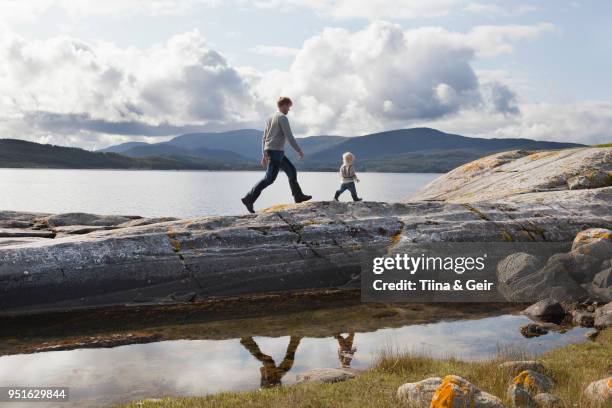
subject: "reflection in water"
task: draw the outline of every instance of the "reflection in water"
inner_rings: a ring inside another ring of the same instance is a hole
[[[524,316],[505,315],[480,319],[415,325],[365,332],[338,334],[326,338],[302,337],[249,337],[221,340],[179,340],[123,346],[107,349],[86,349],[18,355],[0,356],[0,386],[70,386],[70,402],[61,407],[104,407],[137,399],[170,396],[198,396],[224,391],[248,390],[280,383],[291,384],[296,381],[296,375],[313,368],[336,367],[349,365],[353,368],[367,368],[380,354],[381,350],[394,349],[425,353],[435,357],[447,357],[451,355],[463,359],[479,359],[495,356],[500,346],[510,345],[529,353],[537,354],[568,343],[584,341],[584,333],[589,329],[575,328],[564,334],[552,333],[534,339],[524,339],[517,328],[530,321]],[[356,353],[354,345],[358,345],[360,353]],[[46,407],[41,403],[36,403],[38,408]]]
[[[272,387],[277,385],[281,385],[281,378],[292,368],[295,357],[295,353],[302,337],[291,336],[285,355],[281,363],[277,366],[273,358],[272,357],[261,352],[260,348],[252,337],[245,337],[240,340],[240,343],[257,359],[264,365],[260,368],[261,378],[261,388],[267,388]]]
[[[353,347],[353,344],[355,333],[349,333],[345,339],[341,334],[338,334],[334,337],[337,339],[339,347],[338,348],[338,356],[340,363],[341,367],[345,368],[349,368],[352,360],[357,349]]]

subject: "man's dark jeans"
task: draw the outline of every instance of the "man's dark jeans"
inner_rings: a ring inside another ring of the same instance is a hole
[[[347,183],[342,183],[340,189],[336,191],[336,196],[335,194],[336,200],[344,191],[349,190],[354,201],[358,200],[355,183],[353,182],[345,182]]]
[[[299,197],[303,195],[302,191],[297,180],[297,172],[294,166],[285,155],[284,151],[274,150],[267,150],[266,152],[269,159],[265,175],[263,179],[258,182],[248,194],[247,197],[253,202],[255,202],[263,190],[274,182],[278,174],[281,169],[285,172],[288,178],[292,194],[295,197]]]

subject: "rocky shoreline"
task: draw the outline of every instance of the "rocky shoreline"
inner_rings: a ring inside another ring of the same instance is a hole
[[[466,242],[534,242],[547,241],[571,243],[579,232],[594,228],[612,230],[612,148],[580,148],[546,152],[506,152],[487,157],[460,167],[434,181],[414,196],[401,203],[352,203],[320,202],[276,206],[253,215],[220,217],[203,217],[186,220],[167,218],[150,219],[133,216],[103,216],[79,213],[53,215],[4,211],[0,215],[0,314],[23,314],[102,307],[181,303],[226,296],[355,286],[361,270],[360,260],[366,252],[394,253],[415,243],[447,241]],[[599,238],[598,242],[609,242],[609,237]]]

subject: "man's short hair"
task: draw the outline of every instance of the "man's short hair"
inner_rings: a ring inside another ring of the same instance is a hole
[[[288,97],[284,96],[280,96],[277,102],[277,105],[279,108],[284,105],[292,105],[292,100]]]

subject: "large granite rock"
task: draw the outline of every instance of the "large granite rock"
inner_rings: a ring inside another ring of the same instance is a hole
[[[584,395],[591,401],[595,403],[603,404],[607,404],[612,403],[612,376],[607,378],[606,378],[590,383],[585,390]]]
[[[549,241],[567,243],[568,249],[578,233],[589,228],[612,229],[612,186],[567,190],[566,177],[594,169],[609,171],[612,148],[544,152],[534,155],[522,152],[503,153],[483,160],[494,167],[477,164],[463,166],[433,183],[414,199],[401,203],[360,203],[318,202],[276,206],[253,215],[197,218],[185,220],[149,219],[127,216],[99,216],[79,213],[54,215],[10,212],[0,212],[0,228],[40,231],[6,238],[0,245],[0,313],[21,313],[106,306],[189,301],[205,298],[266,292],[343,287],[358,281],[364,256],[373,252],[384,253],[399,251],[413,244],[443,241],[466,242],[518,242]],[[461,173],[470,174],[463,183],[457,178]]]
[[[481,390],[467,380],[457,375],[448,375],[443,378],[436,377],[428,378],[418,382],[410,383],[406,383],[400,386],[397,391],[397,399],[401,406],[412,407],[416,408],[423,407],[430,407],[434,408],[443,407],[463,407],[486,408],[503,408],[502,401],[497,397]]]
[[[518,384],[510,384],[507,390],[506,394],[507,398],[510,402],[510,406],[514,408],[537,408],[537,404],[532,396],[522,385]]]
[[[441,377],[431,377],[418,382],[406,383],[400,386],[397,391],[397,400],[404,406],[419,408],[429,407],[432,399],[436,391],[443,381]]]
[[[436,390],[431,400],[430,408],[460,407],[489,408],[504,408],[502,401],[497,397],[481,390],[467,380],[457,375],[446,375]]]
[[[554,381],[549,377],[544,374],[535,371],[529,370],[525,370],[520,373],[514,378],[513,383],[520,386],[529,392],[534,393],[548,392],[554,385]]]
[[[586,296],[587,290],[580,285],[581,281],[572,273],[575,269],[567,266],[562,257],[567,254],[557,254],[550,257],[546,262],[532,255],[523,253],[515,253],[509,255],[500,262],[497,267],[497,274],[499,285],[499,289],[506,299],[512,301],[518,301],[535,300],[554,295],[559,299],[574,299]]]
[[[605,305],[597,309],[594,314],[594,326],[599,329],[603,329],[608,327],[612,327],[612,302],[610,302]]]
[[[467,203],[503,199],[522,194],[547,191],[586,189],[594,189],[612,186],[612,148],[578,148],[562,150],[533,152],[520,150],[494,154],[461,166],[435,180],[411,197],[412,200],[443,201],[461,203]],[[589,183],[576,181],[580,178],[593,179]]]
[[[547,298],[535,303],[524,310],[522,313],[534,320],[558,323],[566,316],[566,312],[561,304],[553,298]]]
[[[514,253],[507,256],[497,264],[497,272],[499,289],[506,299],[515,301],[534,300],[545,297],[553,297],[558,300],[568,301],[591,297],[603,301],[612,301],[612,278],[610,278],[609,258],[612,253],[611,230],[603,228],[588,228],[578,233],[575,239],[570,252],[554,254],[545,261],[540,257],[524,253]]]

